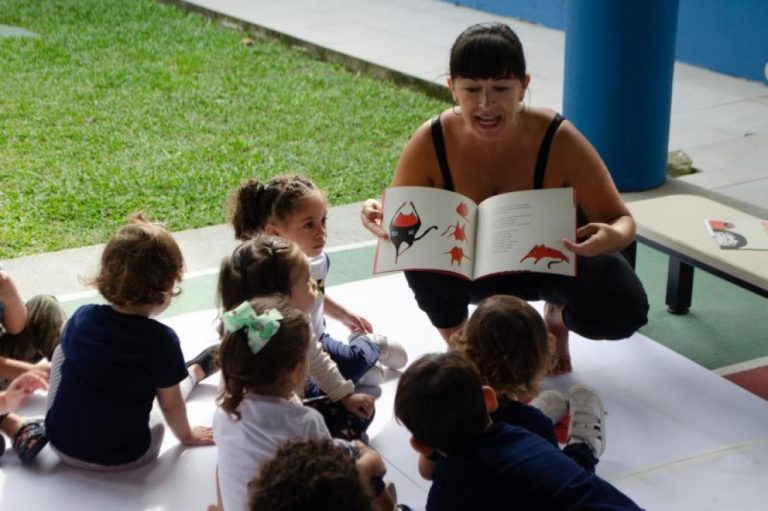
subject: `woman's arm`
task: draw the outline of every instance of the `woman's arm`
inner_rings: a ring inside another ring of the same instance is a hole
[[[178,384],[171,387],[157,389],[156,394],[159,406],[169,427],[178,440],[184,445],[190,446],[205,445],[213,445],[213,438],[212,429],[208,427],[197,426],[192,428],[189,424],[186,409],[186,404],[183,398]]]
[[[418,186],[435,187],[439,176],[439,168],[433,146],[430,122],[428,121],[420,126],[415,132],[400,155],[390,187],[405,186]],[[364,227],[380,238],[388,239],[388,235],[381,227],[382,210],[381,202],[376,199],[368,199],[364,202],[361,212],[361,221]]]
[[[577,202],[589,222],[577,230],[577,242],[564,241],[565,246],[578,255],[593,256],[606,252],[619,251],[626,247],[635,239],[635,224],[618,191],[606,166],[595,149],[571,122],[565,121],[557,133],[553,142],[549,168],[545,177],[544,187],[570,186],[574,188]]]

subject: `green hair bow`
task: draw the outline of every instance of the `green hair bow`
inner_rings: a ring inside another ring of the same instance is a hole
[[[277,309],[273,308],[260,315],[256,313],[251,304],[246,301],[233,310],[224,313],[222,319],[225,332],[229,333],[233,333],[243,329],[247,331],[248,344],[250,351],[254,354],[258,353],[278,330],[280,326],[280,320],[284,318]]]

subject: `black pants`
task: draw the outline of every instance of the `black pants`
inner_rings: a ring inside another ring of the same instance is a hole
[[[648,301],[642,284],[623,255],[619,253],[606,253],[591,258],[577,257],[577,277],[537,273],[513,273],[483,278],[473,282],[441,273],[421,271],[406,271],[405,275],[419,306],[428,316],[434,327],[449,328],[459,325],[468,316],[468,304],[475,304],[492,295],[513,295],[528,301],[543,300],[550,303],[564,306],[563,319],[569,330],[589,339],[620,339],[628,337],[647,323]]]

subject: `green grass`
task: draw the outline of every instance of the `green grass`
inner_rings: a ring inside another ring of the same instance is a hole
[[[104,242],[130,211],[143,210],[175,231],[224,222],[224,198],[244,177],[264,178],[293,171],[307,175],[326,191],[330,205],[350,203],[378,193],[388,184],[399,153],[413,130],[422,121],[445,107],[445,103],[386,82],[347,72],[338,65],[317,61],[281,43],[256,41],[251,47],[239,43],[245,34],[152,0],[0,0],[1,23],[21,27],[41,35],[34,39],[8,38],[0,40],[0,259]]]

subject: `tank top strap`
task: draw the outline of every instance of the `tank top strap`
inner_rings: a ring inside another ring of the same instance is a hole
[[[440,119],[440,114],[432,119],[431,124],[431,131],[434,148],[444,183],[444,189],[454,191],[454,185],[448,164],[442,127]]]
[[[542,189],[544,178],[545,173],[552,141],[555,133],[560,125],[564,121],[564,117],[557,113],[549,124],[541,143],[537,158],[534,175],[534,184],[533,189]]]

